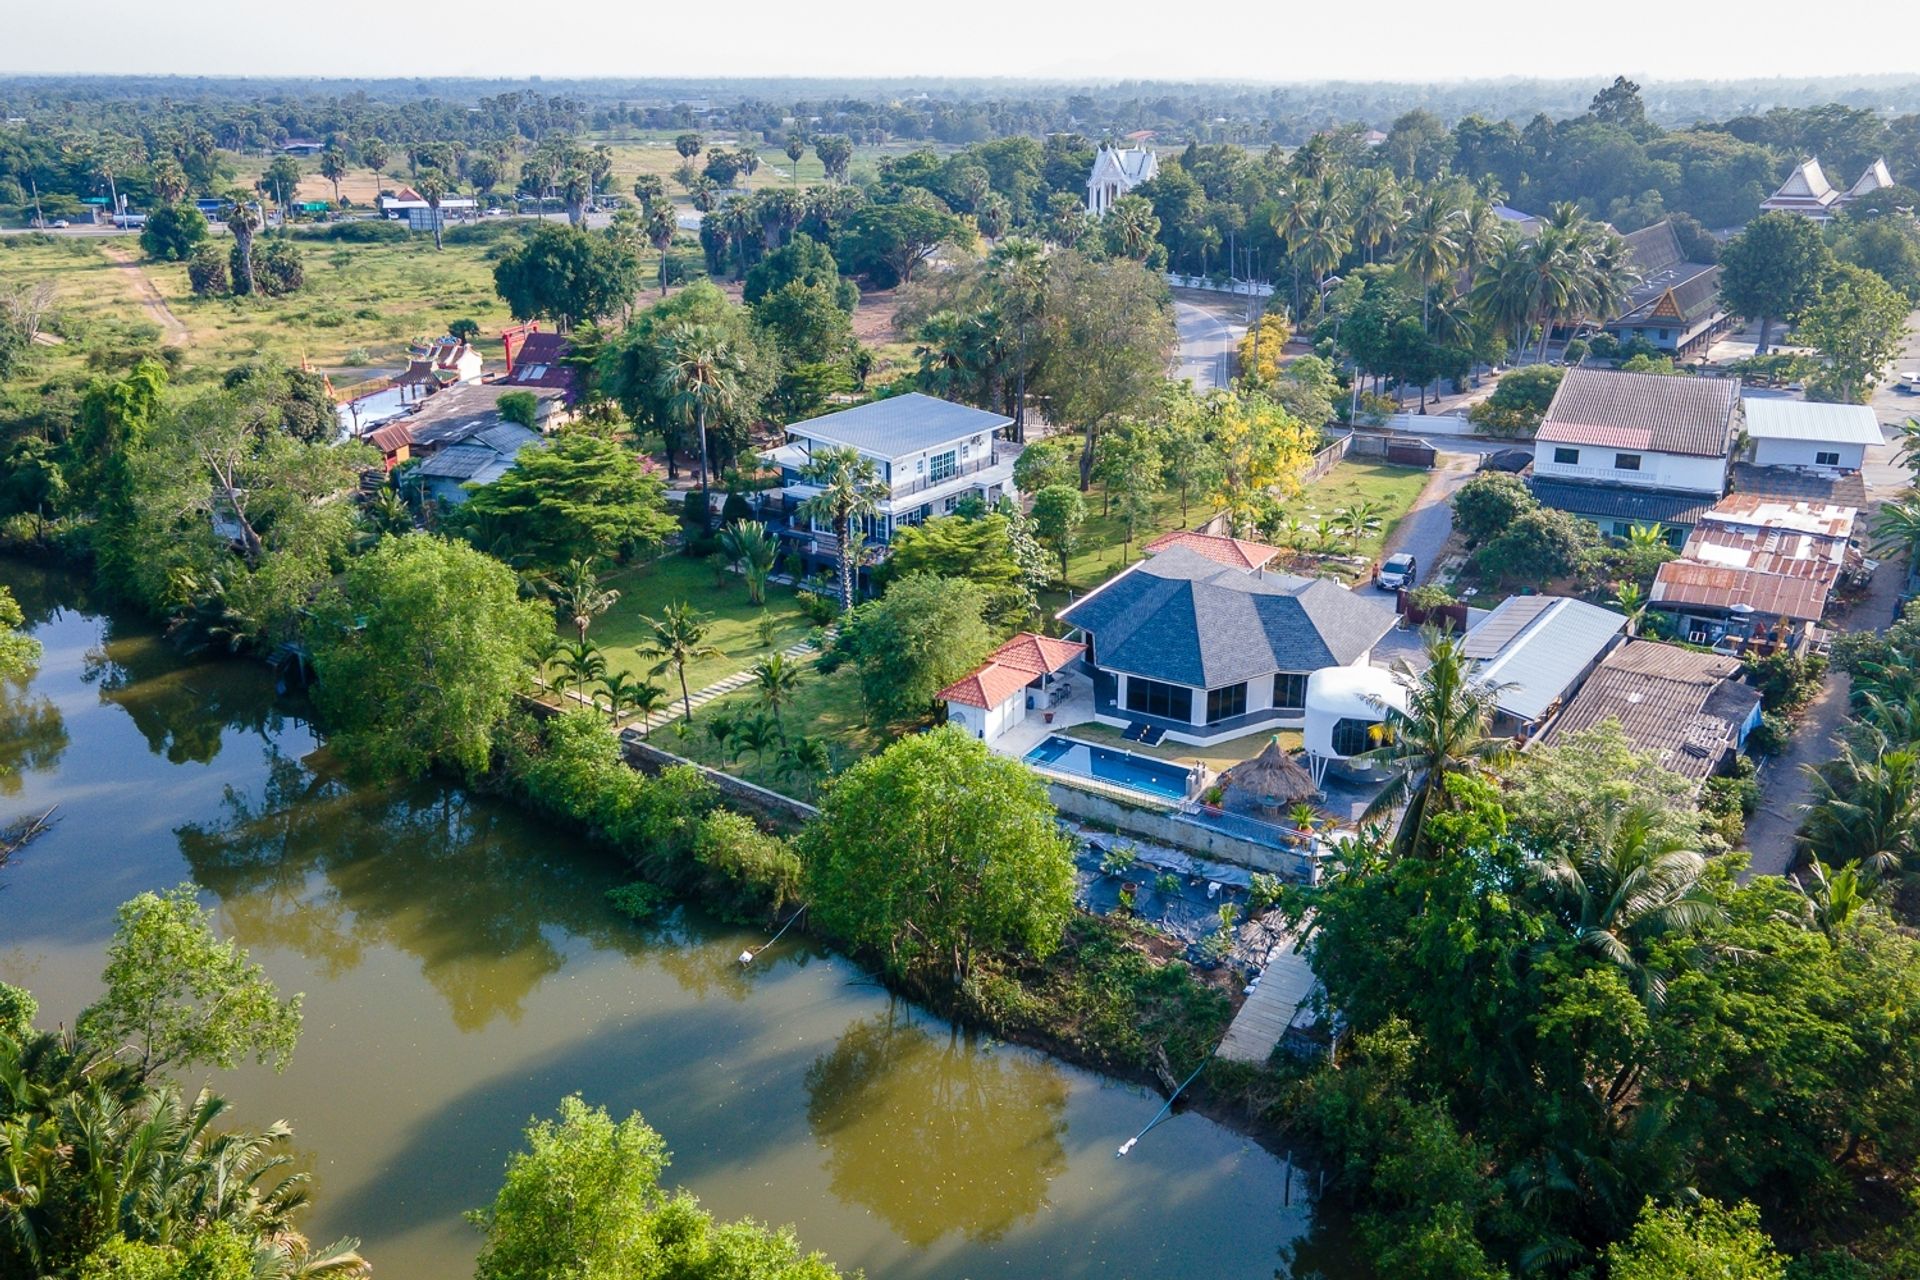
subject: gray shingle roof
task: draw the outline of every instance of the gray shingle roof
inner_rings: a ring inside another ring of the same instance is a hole
[[[1670,376],[1577,368],[1568,371],[1556,393],[1537,435],[1540,441],[1645,448],[1661,452],[1708,457],[1726,457],[1732,442],[1740,391],[1738,380],[1687,376]]]
[[[1061,619],[1094,635],[1093,659],[1102,667],[1194,687],[1216,688],[1282,671],[1309,671],[1351,664],[1367,652],[1397,623],[1396,615],[1386,604],[1324,580],[1272,574],[1260,575],[1221,565],[1187,549],[1174,547],[1129,570],[1060,614]]]
[[[899,457],[1009,426],[1012,418],[914,392],[883,399],[788,426],[790,434],[848,447],[883,458]]]
[[[1529,488],[1543,505],[1591,519],[1614,519],[1638,522],[1686,525],[1694,524],[1712,505],[1712,499],[1703,494],[1647,489],[1634,489],[1624,485],[1552,480],[1535,477],[1529,481]]]

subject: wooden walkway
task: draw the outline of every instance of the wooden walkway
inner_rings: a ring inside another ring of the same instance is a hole
[[[1286,1033],[1303,1013],[1316,981],[1306,957],[1296,950],[1299,938],[1290,934],[1271,948],[1257,984],[1232,1022],[1217,1052],[1221,1059],[1265,1064]]]

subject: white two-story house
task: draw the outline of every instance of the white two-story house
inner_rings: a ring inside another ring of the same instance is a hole
[[[1594,521],[1606,535],[1623,536],[1636,524],[1663,526],[1677,547],[1699,517],[1726,493],[1731,459],[1742,419],[1738,380],[1577,369],[1568,370],[1537,433],[1531,489],[1543,504]]]
[[[767,464],[780,469],[779,507],[765,512],[775,529],[795,542],[802,555],[824,567],[837,553],[828,521],[808,518],[802,505],[820,489],[805,479],[805,470],[817,451],[848,447],[873,461],[890,493],[862,523],[865,540],[881,556],[899,529],[954,512],[962,501],[973,496],[991,508],[1004,496],[1017,496],[1012,471],[1021,447],[1000,437],[1011,417],[911,392],[787,426],[787,443],[762,455]]]

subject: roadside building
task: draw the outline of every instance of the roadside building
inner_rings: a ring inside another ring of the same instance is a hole
[[[1740,659],[1636,639],[1609,652],[1537,741],[1546,748],[1564,744],[1570,737],[1608,721],[1617,722],[1634,752],[1649,756],[1662,768],[1691,780],[1697,788],[1709,777],[1725,768],[1760,722],[1762,698],[1758,690],[1743,681]]]
[[[1628,619],[1618,612],[1567,597],[1533,595],[1509,597],[1487,615],[1462,638],[1462,654],[1476,663],[1473,680],[1496,691],[1495,734],[1529,738],[1548,722],[1622,635]]]
[[[1798,647],[1824,615],[1833,584],[1831,577],[1813,572],[1778,573],[1681,558],[1659,566],[1648,597],[1650,606],[1672,617],[1676,634],[1690,643],[1735,653]]]
[[[1670,220],[1664,220],[1624,236],[1630,261],[1639,278],[1622,313],[1605,327],[1623,341],[1638,339],[1662,351],[1684,358],[1703,350],[1733,322],[1719,298],[1719,265],[1688,261]]]
[[[1757,466],[1799,469],[1827,473],[1861,471],[1868,447],[1883,443],[1884,436],[1873,408],[1865,405],[1815,403],[1784,398],[1747,396],[1743,402],[1746,435],[1751,442],[1750,459]]]
[[[1103,145],[1098,149],[1087,183],[1087,208],[1094,216],[1103,216],[1116,200],[1157,175],[1158,169],[1157,153],[1147,146],[1123,148]]]
[[[1725,493],[1732,454],[1741,419],[1737,380],[1667,376],[1576,368],[1566,372],[1536,435],[1531,490],[1542,504],[1594,521],[1606,535],[1623,536],[1636,524],[1663,524],[1677,539]]]

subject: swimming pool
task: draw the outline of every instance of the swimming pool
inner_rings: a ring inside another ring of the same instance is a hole
[[[1183,801],[1187,796],[1188,770],[1174,763],[1085,743],[1054,735],[1044,739],[1024,757],[1029,763],[1100,780],[1109,784],[1147,793],[1164,800]]]

